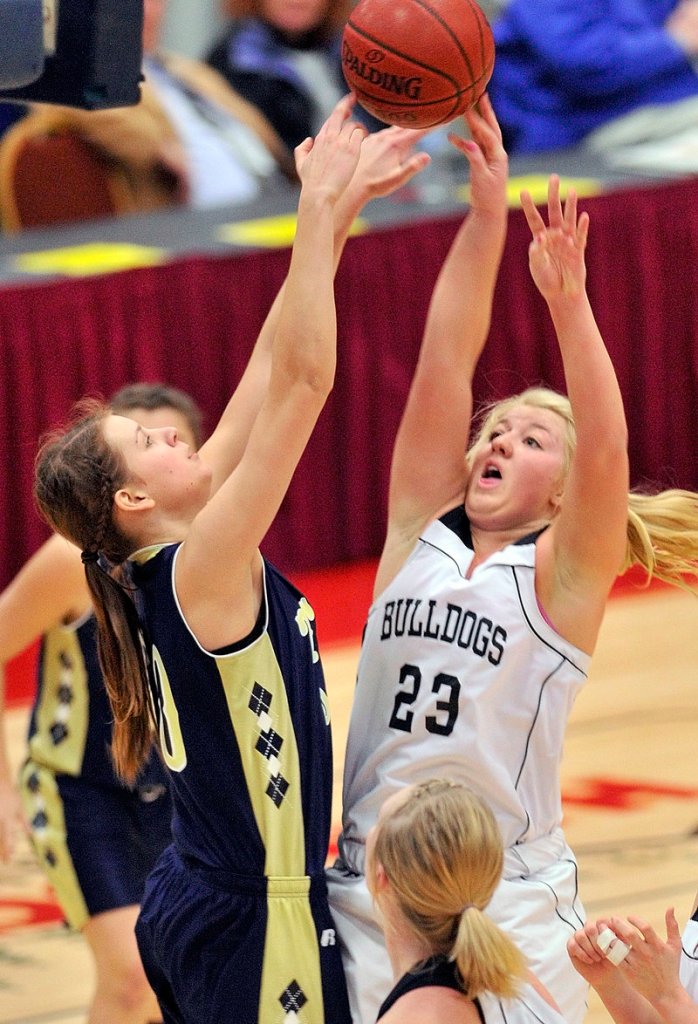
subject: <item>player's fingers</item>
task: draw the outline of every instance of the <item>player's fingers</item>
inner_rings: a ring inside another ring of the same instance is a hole
[[[629,916],[628,921],[635,929],[645,941],[654,945],[661,945],[662,941],[653,927],[645,920],[635,916]]]
[[[431,157],[425,153],[416,154],[407,160],[394,170],[381,181],[381,194],[387,194],[394,191],[408,183],[412,178],[431,162]]]
[[[498,121],[488,93],[484,93],[477,102],[477,108],[486,122],[499,140],[502,141],[502,135],[501,128]]]
[[[563,216],[560,198],[560,180],[558,175],[554,174],[549,176],[548,191],[548,216],[550,227],[561,227],[563,224]]]
[[[479,160],[484,165],[484,155],[478,143],[473,139],[467,139],[453,133],[449,133],[447,137],[449,141],[453,146],[461,151],[471,162]]]
[[[294,148],[294,160],[297,172],[298,170],[299,172],[314,144],[314,140],[310,137],[309,137]]]
[[[413,155],[403,162],[401,169],[401,176],[405,181],[412,177],[431,163],[431,157],[428,153],[420,152]]]
[[[14,828],[9,824],[0,826],[0,863],[9,863],[14,847]]]
[[[639,931],[650,928],[649,922],[637,915],[628,915],[628,918],[616,917],[612,918],[613,925],[619,924],[627,930],[629,927],[634,928]]]
[[[636,917],[626,919],[613,917],[611,921],[611,927],[614,933],[624,942],[631,947],[645,940],[645,932],[652,931],[648,922]]]
[[[577,193],[573,188],[569,188],[564,203],[564,222],[565,226],[570,232],[574,233],[577,225]]]
[[[399,140],[407,143],[413,145],[420,141],[434,131],[433,127],[425,128],[411,128],[399,126],[393,126],[393,132]]]
[[[352,91],[339,98],[341,99],[336,103],[333,114],[337,114],[346,119],[351,113],[357,101],[356,96]]]
[[[525,215],[529,227],[534,237],[545,230],[545,223],[528,190],[522,190],[520,194],[521,205]]]
[[[588,953],[580,944],[576,943],[572,940],[568,940],[567,949],[568,954],[571,959],[576,959],[585,964],[592,965],[596,962],[592,954]]]
[[[482,116],[477,107],[473,107],[464,113],[464,118],[471,136],[478,141],[481,146],[491,148],[497,145],[501,144],[501,135],[497,130],[497,126],[490,124],[486,118]]]
[[[578,933],[579,937],[578,943],[581,949],[583,949],[591,962],[599,962],[603,959],[603,955],[596,945],[594,939],[584,931]]]
[[[588,235],[590,219],[587,212],[583,212],[579,218],[576,231],[576,240],[577,244],[582,250],[586,247]]]
[[[681,940],[681,934],[675,912],[673,907],[669,907],[665,913],[665,921],[668,941],[671,945],[675,945],[678,939],[679,945]]]
[[[344,140],[347,150],[356,156],[357,162],[360,157],[360,153],[361,147],[368,134],[367,129],[363,126],[350,120],[345,122],[340,133],[337,138],[337,142]]]
[[[318,137],[328,134],[333,135],[341,131],[344,124],[349,118],[357,99],[353,93],[348,93],[339,100],[326,120],[318,133]]]

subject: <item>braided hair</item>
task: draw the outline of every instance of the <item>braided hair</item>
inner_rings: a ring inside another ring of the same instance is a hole
[[[34,492],[39,511],[50,527],[80,548],[98,627],[99,658],[114,719],[112,750],[116,770],[126,781],[133,782],[152,745],[152,724],[149,710],[147,662],[136,610],[124,564],[133,550],[133,542],[118,528],[113,513],[115,493],[127,481],[127,469],[121,454],[108,446],[102,426],[111,409],[100,401],[89,399],[78,404],[74,420],[66,430],[52,432],[44,439],[36,458]]]

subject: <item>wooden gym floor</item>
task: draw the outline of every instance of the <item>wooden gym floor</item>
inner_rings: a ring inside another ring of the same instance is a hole
[[[577,701],[568,729],[563,768],[566,834],[579,859],[581,892],[590,918],[613,912],[640,914],[662,930],[665,907],[674,905],[681,925],[689,915],[698,881],[698,776],[694,768],[698,718],[695,669],[698,662],[698,604],[694,596],[658,586],[647,591],[622,586],[611,599],[587,686]],[[0,866],[0,1024],[82,1024],[92,985],[92,965],[83,940],[63,929],[49,890],[26,845],[21,847],[11,866]],[[369,596],[372,565],[306,577],[301,581],[317,611],[335,733],[335,822],[339,821],[342,758],[351,703],[361,623]],[[21,757],[27,708],[22,702],[8,712],[12,756],[18,762]],[[586,1024],[600,1024],[611,1020],[592,993]],[[331,624],[323,630],[323,617]]]

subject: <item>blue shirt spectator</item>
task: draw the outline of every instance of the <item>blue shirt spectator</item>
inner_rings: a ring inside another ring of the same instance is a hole
[[[505,143],[511,155],[573,146],[598,127],[646,106],[669,104],[698,95],[698,73],[692,60],[698,52],[698,0],[511,0],[493,26],[496,45],[496,61],[489,92],[504,132]]]

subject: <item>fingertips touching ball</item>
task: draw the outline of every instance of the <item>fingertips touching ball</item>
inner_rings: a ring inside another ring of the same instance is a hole
[[[365,109],[383,122],[416,128],[430,127],[450,121],[474,105],[486,89],[494,68],[495,48],[489,23],[475,0],[359,0],[344,29],[342,44],[342,66],[347,83]]]

